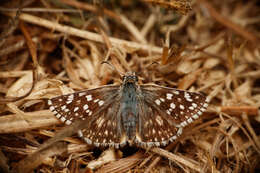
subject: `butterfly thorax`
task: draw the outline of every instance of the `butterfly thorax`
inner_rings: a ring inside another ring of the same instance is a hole
[[[136,128],[138,117],[138,112],[137,108],[138,98],[137,100],[138,95],[138,91],[137,78],[134,74],[131,74],[127,76],[124,76],[124,79],[122,87],[122,94],[120,102],[121,102],[121,108],[120,106],[121,112],[121,120],[122,126],[129,140],[132,141],[134,138],[136,134]]]

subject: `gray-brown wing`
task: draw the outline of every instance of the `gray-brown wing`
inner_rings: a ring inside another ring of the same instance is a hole
[[[68,125],[72,123],[77,120],[88,120],[90,126],[82,130],[78,131],[78,135],[85,140],[88,144],[92,144],[96,146],[110,146],[119,147],[119,145],[124,145],[126,142],[121,126],[120,121],[117,116],[117,112],[121,102],[117,101],[120,97],[119,90],[120,86],[107,86],[77,92],[52,98],[48,102],[50,109],[55,115],[58,118],[64,123]]]
[[[191,92],[172,88],[157,86],[159,85],[141,85],[142,100],[139,103],[139,124],[137,135],[137,141],[140,145],[153,146],[166,145],[170,141],[175,140],[182,132],[182,128],[193,122],[196,119],[205,111],[208,105],[208,100],[203,94],[195,92]]]

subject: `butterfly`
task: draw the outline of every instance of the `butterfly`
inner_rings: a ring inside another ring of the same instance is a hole
[[[78,136],[84,140],[88,144],[98,147],[105,147],[107,146],[117,148],[125,146],[127,144],[143,147],[164,146],[178,138],[182,134],[183,128],[199,118],[206,109],[209,101],[206,96],[200,93],[182,90],[151,84],[138,85],[138,76],[133,72],[128,72],[122,76],[122,81],[121,85],[107,85],[92,89],[85,90],[52,98],[48,100],[48,104],[51,111],[64,123],[68,125],[72,124],[75,120],[83,120],[89,122],[87,127],[78,131]]]

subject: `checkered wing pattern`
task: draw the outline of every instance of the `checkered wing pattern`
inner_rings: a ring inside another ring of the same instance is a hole
[[[137,143],[140,145],[156,146],[165,145],[170,141],[176,140],[178,136],[182,134],[182,128],[193,122],[194,120],[198,119],[201,114],[205,111],[208,105],[208,99],[203,95],[199,93],[180,90],[175,89],[166,87],[162,87],[157,85],[142,85],[141,88],[142,94],[144,99],[144,103],[140,103],[139,110],[140,117],[139,128],[137,136]]]
[[[183,128],[198,118],[206,109],[208,105],[208,101],[206,97],[199,93],[158,86],[159,85],[138,85],[138,79],[135,73],[128,72],[123,78],[123,82],[121,86],[105,86],[93,89],[86,90],[56,97],[49,100],[48,103],[52,112],[63,122],[69,126],[74,120],[86,120],[88,123],[84,129],[78,131],[78,135],[87,143],[97,146],[109,146],[117,148],[123,146],[127,143],[145,147],[160,146],[165,145],[170,141],[177,139],[182,133]]]
[[[55,115],[58,118],[64,123],[68,125],[72,123],[77,120],[88,120],[90,127],[83,129],[78,131],[78,135],[86,142],[89,144],[97,146],[106,146],[108,145],[117,147],[122,143],[126,143],[123,139],[123,133],[120,129],[120,125],[117,119],[116,115],[119,108],[120,103],[118,99],[119,94],[118,94],[120,86],[105,86],[97,88],[86,90],[81,91],[65,95],[58,96],[48,100],[48,104],[50,107],[50,109]]]

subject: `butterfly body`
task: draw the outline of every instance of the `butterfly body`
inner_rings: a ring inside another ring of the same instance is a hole
[[[136,85],[133,83],[129,83],[124,85],[123,84],[122,91],[123,89],[122,94],[120,101],[120,110],[122,110],[122,113],[119,115],[122,121],[121,122],[124,130],[129,140],[131,140],[135,137],[136,131],[136,125],[138,120],[137,103],[138,100],[137,89]]]
[[[182,128],[193,122],[196,119],[206,110],[208,100],[205,96],[199,93],[192,92],[154,85],[139,85],[137,76],[132,72],[125,73],[121,86],[109,85],[93,89],[85,90],[70,94],[56,97],[49,100],[50,110],[63,122],[69,126],[74,120],[88,120],[88,127],[78,131],[78,135],[87,143],[97,147],[104,146],[109,146],[117,148],[121,147],[127,144],[146,147],[157,146],[162,146],[168,144],[168,142],[176,140],[182,133]]]

